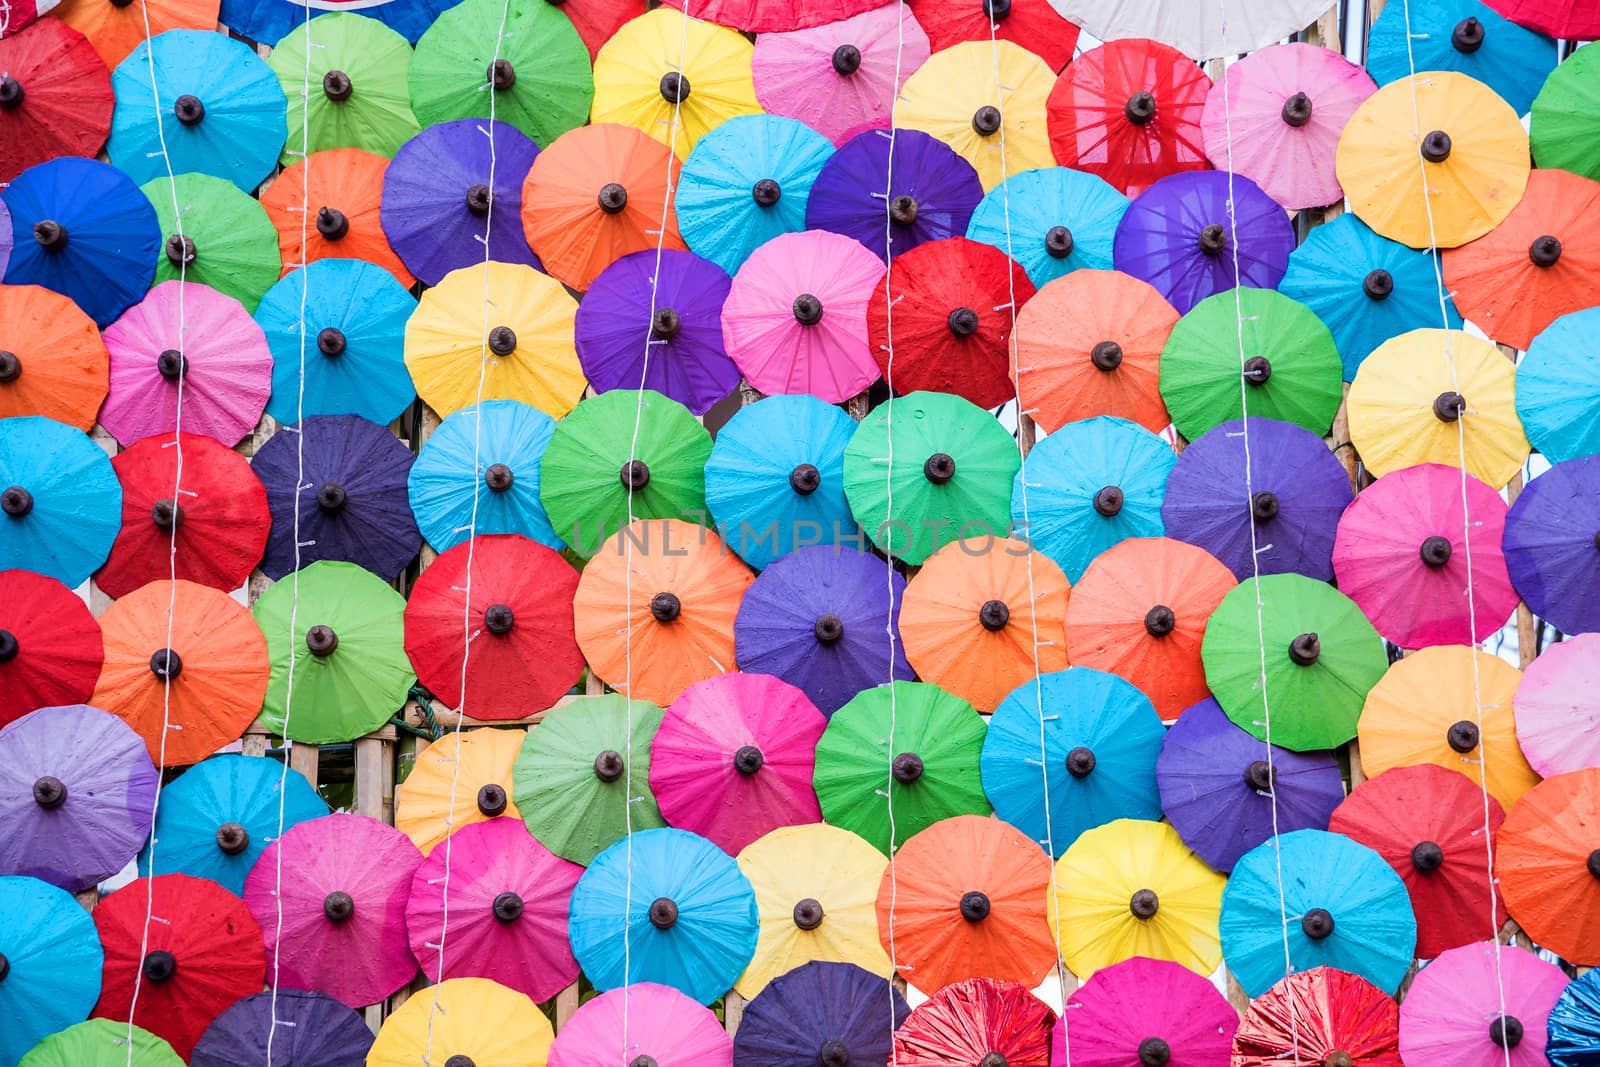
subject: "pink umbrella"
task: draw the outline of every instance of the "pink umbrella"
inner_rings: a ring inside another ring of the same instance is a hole
[[[492,979],[540,1003],[578,979],[579,970],[567,938],[568,904],[583,868],[553,855],[516,819],[495,819],[465,826],[432,850],[412,878],[405,919],[413,955],[430,981],[440,981],[442,942],[443,978],[475,977]],[[448,870],[448,931],[446,925],[445,894]]]
[[[1097,972],[1067,1000],[1066,1011],[1053,1029],[1051,1062],[1082,1067],[1127,1067],[1132,1064],[1169,1064],[1173,1067],[1215,1067],[1229,1062],[1233,1036],[1239,1022],[1238,1014],[1208,979],[1177,963],[1135,956]]]
[[[1335,153],[1341,131],[1358,106],[1377,89],[1368,73],[1327,48],[1294,42],[1261,49],[1230,65],[1223,79],[1209,91],[1201,119],[1205,151],[1215,167],[1222,169],[1230,168],[1256,182],[1273,199],[1288,209],[1326,205],[1340,200],[1343,194],[1335,173]]]
[[[1519,598],[1511,585],[1501,543],[1508,508],[1494,488],[1466,475],[1466,510],[1470,520],[1470,539],[1463,515],[1462,472],[1454,466],[1425,464],[1388,473],[1359,495],[1340,517],[1332,560],[1340,590],[1353,599],[1385,638],[1404,649],[1481,641],[1498,630],[1514,612]],[[1468,591],[1469,541],[1471,598]]]
[[[1445,1064],[1462,1067],[1546,1067],[1546,1017],[1569,981],[1563,970],[1518,947],[1479,942],[1448,950],[1420,969],[1400,1006],[1399,1050],[1405,1064]]]
[[[606,992],[584,1003],[561,1030],[549,1052],[548,1067],[613,1067],[647,1062],[660,1067],[732,1067],[732,1040],[711,1011],[673,988],[640,981]]]
[[[907,4],[885,6],[832,23],[790,32],[758,35],[752,62],[757,99],[768,112],[799,119],[839,144],[863,129],[888,128],[892,104],[904,82],[930,56],[930,41]]]
[[[764,394],[810,394],[830,403],[840,403],[868,387],[880,374],[867,342],[866,311],[886,269],[882,260],[853,238],[822,230],[783,234],[756,248],[735,275],[722,314],[724,347],[750,384]]]
[[[1514,719],[1519,744],[1530,766],[1543,777],[1600,766],[1600,634],[1591,633],[1573,636],[1547,647],[1524,671],[1514,697]]]
[[[268,977],[276,973],[279,986],[325,992],[355,1009],[378,1002],[408,983],[418,970],[406,934],[406,906],[414,874],[423,855],[405,834],[370,817],[335,813],[295,825],[264,851],[247,876],[243,899],[262,928],[269,961]]]
[[[828,721],[801,689],[772,676],[731,672],[690,685],[668,709],[652,743],[649,782],[663,816],[670,825],[700,833],[732,856],[769,831],[783,826],[819,822],[823,819],[812,784],[815,748]]]

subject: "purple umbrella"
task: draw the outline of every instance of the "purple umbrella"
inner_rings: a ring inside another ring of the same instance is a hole
[[[1221,423],[1187,446],[1168,476],[1162,514],[1166,535],[1204,548],[1230,568],[1241,581],[1258,574],[1298,573],[1327,582],[1333,578],[1332,553],[1339,518],[1353,496],[1347,472],[1319,436],[1294,424],[1263,418],[1250,418],[1248,444],[1251,499],[1246,501],[1246,443],[1242,419]],[[1252,568],[1251,524],[1255,529],[1256,570]]]
[[[1268,746],[1231,722],[1216,701],[1209,697],[1185,710],[1166,734],[1156,768],[1163,812],[1187,845],[1216,870],[1227,873],[1244,853],[1272,837],[1274,802],[1279,833],[1303,829],[1326,829],[1332,812],[1344,798],[1343,782],[1336,760],[1330,752],[1297,753],[1275,746]]]
[[[272,436],[258,451],[251,464],[267,493],[272,525],[260,570],[273,580],[319,560],[350,561],[388,581],[396,577],[418,553],[422,539],[410,509],[407,482],[414,457],[408,447],[384,427],[355,415],[313,416]],[[298,531],[294,521],[297,481],[301,481]]]
[[[410,272],[427,285],[435,285],[451,270],[484,262],[486,229],[490,260],[542,267],[525,239],[521,218],[522,185],[539,150],[532,140],[509,124],[466,119],[430,126],[402,145],[385,171],[380,214],[381,225],[390,244]],[[493,169],[492,194],[489,184]]]
[[[910,1011],[905,1000],[886,979],[852,964],[814,961],[802,965],[771,981],[748,1005],[734,1039],[734,1063],[739,1067],[791,1067],[796,1064],[855,1065],[884,1064],[890,1056],[893,1033]]]
[[[887,259],[885,190],[889,192],[888,213],[892,220],[892,252],[898,256],[924,242],[965,234],[970,217],[985,193],[974,167],[944,143],[920,131],[896,130],[893,137],[892,187],[890,183],[891,131],[876,129],[860,133],[845,143],[824,163],[812,187],[806,215],[806,228],[827,230],[852,237],[879,256]]]
[[[730,276],[714,263],[687,251],[666,249],[658,253],[654,249],[632,253],[609,265],[596,279],[578,308],[575,330],[577,352],[585,374],[596,391],[647,388],[663,394],[701,415],[736,388],[742,376],[723,346],[721,311],[731,285]],[[648,347],[648,368],[643,361]]]
[[[9,210],[1,200],[0,203],[0,279],[4,278],[13,243],[13,232]]]
[[[247,1063],[261,1067],[363,1067],[375,1036],[358,1013],[325,993],[280,988],[275,995],[270,991],[243,997],[210,1023],[194,1049],[189,1067],[238,1067]],[[270,1034],[271,1054],[267,1055]]]
[[[71,892],[84,890],[117,873],[135,857],[149,834],[158,778],[144,741],[122,719],[84,704],[38,709],[0,729],[0,826],[0,875],[34,876]]]
[[[881,559],[836,542],[807,546],[770,564],[746,590],[735,621],[736,660],[743,671],[773,675],[803,690],[825,715],[830,715],[861,691],[897,679],[915,679],[897,636],[891,672],[888,627],[891,615],[890,582],[893,586],[893,621],[896,631],[906,581]]]
[[[1182,314],[1210,295],[1240,286],[1274,290],[1285,273],[1290,255],[1296,247],[1295,231],[1286,211],[1253,182],[1239,175],[1232,176],[1231,194],[1236,205],[1235,219],[1229,217],[1230,175],[1219,170],[1178,173],[1158,180],[1132,202],[1117,228],[1113,252],[1115,268],[1151,283]]]
[[[1508,512],[1502,544],[1512,585],[1534,613],[1567,634],[1600,631],[1600,568],[1595,564],[1600,551],[1600,457],[1590,456],[1563,461],[1527,483]]]

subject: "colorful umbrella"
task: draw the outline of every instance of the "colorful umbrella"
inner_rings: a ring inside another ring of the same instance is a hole
[[[41,12],[51,10],[62,21],[87,37],[106,66],[115,69],[140,43],[174,28],[215,31],[219,18],[218,4],[212,0],[158,0],[150,5],[137,8],[95,3],[91,0],[68,0],[58,4],[47,1],[42,4],[18,5],[24,11],[31,5]],[[18,13],[15,9],[9,19],[15,29]]]
[[[691,5],[687,0],[675,0],[669,6],[685,11],[693,10],[695,17],[738,29],[749,35],[793,31],[817,26],[856,15],[873,5],[870,0],[831,0],[823,4],[770,3],[759,0],[711,0],[707,3]]]
[[[776,978],[748,1003],[733,1042],[735,1060],[744,1067],[788,1067],[814,1059],[819,1063],[875,1063],[878,1059],[889,1060],[893,1032],[910,1012],[904,998],[884,978],[847,963],[810,961]],[[885,1001],[890,1005],[887,1020],[882,1007]]]
[[[325,258],[355,258],[381,266],[407,289],[416,281],[389,244],[381,224],[381,202],[388,159],[359,149],[346,148],[315,153],[283,170],[260,196],[260,202],[277,232],[281,259],[286,266],[312,262]]]
[[[1586,457],[1558,463],[1526,485],[1508,513],[1502,544],[1512,585],[1535,614],[1568,634],[1600,630],[1600,612],[1592,561],[1600,531],[1600,509],[1595,486],[1600,474],[1600,462]]]
[[[514,799],[531,834],[556,855],[580,865],[589,865],[599,853],[628,833],[664,826],[649,784],[651,741],[662,720],[661,709],[641,701],[610,694],[552,709],[525,740],[513,768]]]
[[[526,836],[520,812],[511,798],[513,791],[513,766],[522,749],[526,731],[494,730],[453,731],[417,754],[412,770],[397,790],[394,826],[409,837],[425,857],[432,856],[443,842],[457,831],[484,821],[502,821]],[[452,853],[445,849],[446,862]]]
[[[614,1062],[637,1063],[642,1060],[664,1067],[732,1067],[731,1037],[713,1013],[675,989],[649,981],[630,984],[587,1000],[563,1027],[561,1037],[551,1048],[548,1063],[553,1067],[607,1067]]]
[[[286,1049],[289,1065],[305,1061],[331,1067],[363,1067],[374,1036],[358,1013],[325,994],[301,990],[275,989],[241,998],[214,1020],[194,1047],[189,1067],[232,1067],[244,1063],[271,1063],[277,1058],[268,1054],[269,1045],[274,1054]]]
[[[91,915],[63,890],[32,878],[0,876],[0,904],[8,917],[6,931],[0,935],[0,960],[4,960],[0,1005],[9,1023],[0,1039],[0,1058],[13,1065],[40,1040],[87,1018],[99,996],[99,977],[105,960]]]
[[[1050,1061],[1050,1036],[1056,1020],[1054,1011],[1020,985],[987,978],[975,978],[941,989],[909,1014],[895,1034],[890,1061],[905,1067],[951,1067],[958,1064],[988,1064],[993,1067],[1003,1062],[1009,1067],[1045,1067]]]
[[[95,324],[71,299],[40,286],[17,284],[0,287],[0,340],[6,347],[0,354],[0,418],[41,415],[86,431],[94,425],[107,388],[108,356]],[[0,241],[9,240],[9,226],[0,205]],[[6,250],[0,246],[0,268]]]
[[[348,741],[380,728],[405,702],[415,677],[403,651],[403,598],[382,580],[352,563],[325,560],[316,562],[271,586],[256,601],[253,611],[264,635],[271,662],[271,678],[261,710],[263,720],[283,737],[312,744]]]
[[[1546,646],[1541,654],[1524,670],[1513,700],[1518,744],[1534,772],[1544,777],[1600,765],[1600,755],[1596,751],[1596,732],[1592,726],[1599,710],[1593,696],[1600,691],[1600,678],[1596,677],[1594,654],[1600,644],[1600,635],[1581,634]]]
[[[89,612],[86,602],[57,580],[23,569],[0,570],[0,727],[37,708],[82,703],[90,697],[103,662],[103,644],[99,624]]]
[[[1402,1056],[1412,1062],[1428,1062],[1430,1058],[1442,1055],[1464,1067],[1492,1067],[1508,1060],[1518,1067],[1545,1067],[1546,1019],[1569,980],[1561,968],[1521,948],[1488,942],[1448,950],[1419,971],[1400,1007],[1400,1045]]]
[[[1586,309],[1561,316],[1534,339],[1518,366],[1515,391],[1518,415],[1533,448],[1553,463],[1600,452],[1600,438],[1592,413],[1600,399],[1600,383],[1582,356],[1589,333],[1600,320],[1600,311]]]
[[[274,44],[268,61],[289,102],[287,113],[287,141],[280,161],[287,166],[315,151],[353,147],[390,157],[420,129],[410,107],[408,77],[412,55],[409,43],[402,35],[381,22],[357,12],[335,10],[302,21]]]
[[[447,1057],[487,1067],[500,1064],[546,1063],[552,1046],[554,1032],[548,1019],[527,996],[488,979],[462,978],[440,982],[434,990],[411,997],[386,1020],[366,1060],[367,1067],[409,1067],[432,1058],[448,1063]]]
[[[6,69],[4,103],[0,103],[0,153],[6,160],[0,167],[0,181],[11,181],[26,168],[59,156],[93,157],[104,144],[110,129],[113,100],[108,70],[84,35],[52,17],[29,26],[33,32],[0,38],[0,68]]]
[[[1600,37],[1600,22],[1593,12],[1572,0],[1488,0],[1496,10],[1523,25],[1553,36],[1579,40],[1590,40]]]
[[[1600,1048],[1600,1002],[1595,987],[1600,984],[1600,978],[1589,978],[1591,971],[1570,983],[1549,1012],[1545,1053],[1551,1067],[1591,1067]]]
[[[261,204],[227,180],[200,173],[190,173],[171,178],[159,177],[145,184],[141,190],[155,209],[163,238],[156,264],[155,283],[174,280],[202,283],[240,302],[252,314],[263,296],[273,285],[283,268],[281,256],[273,251],[276,234]]]
[[[1510,21],[1481,0],[1413,0],[1379,14],[1368,31],[1366,66],[1370,75],[1382,85],[1406,78],[1414,71],[1456,71],[1485,83],[1520,115],[1527,112],[1558,57],[1555,41]]]
[[[963,41],[988,42],[992,39],[1015,43],[1043,59],[1052,72],[1062,70],[1073,58],[1079,35],[1079,28],[1041,0],[1008,0],[986,6],[956,3],[952,0],[915,0],[908,6],[925,27],[935,50],[943,50]]]
[[[646,10],[646,5],[639,0],[579,0],[575,3],[569,0],[562,9],[572,22],[584,41],[592,60],[606,41],[627,21]]]
[[[1109,270],[1112,265],[1112,249],[1116,228],[1128,205],[1128,199],[1103,180],[1091,174],[1062,167],[1047,167],[1015,173],[989,191],[972,214],[965,236],[997,248],[1018,262],[1026,271],[1032,284],[1039,287],[1065,274],[1084,269]]]
[[[148,838],[159,779],[139,737],[120,720],[91,706],[43,707],[0,728],[0,806],[8,831],[0,846],[0,874],[35,877],[73,893],[91,888],[122,870]]]
[[[1198,6],[1175,7],[1161,0],[1125,0],[1111,8],[1088,0],[1054,0],[1051,6],[1101,40],[1146,36],[1163,42],[1198,60],[1232,57],[1278,41],[1310,25],[1322,11],[1317,0],[1290,0],[1262,5],[1240,0],[1226,0],[1208,9]]]
[[[1530,108],[1530,148],[1540,167],[1564,169],[1589,178],[1600,179],[1600,164],[1588,147],[1593,134],[1593,91],[1591,87],[1595,56],[1578,54],[1576,50],[1546,77]],[[1503,8],[1512,0],[1497,0]]]
[[[481,535],[442,553],[413,583],[405,611],[406,650],[421,684],[438,700],[482,720],[518,718],[553,706],[579,680],[584,664],[574,636],[572,604],[579,574],[552,548],[517,535]]]
[[[1330,966],[1320,966],[1288,976],[1252,1001],[1235,1035],[1233,1061],[1239,1067],[1277,1067],[1288,1059],[1309,1063],[1348,1063],[1365,1067],[1403,1067],[1398,1050],[1398,1012],[1394,999],[1365,979]]]
[[[1082,1067],[1119,1067],[1123,1065],[1220,1064],[1227,1062],[1239,1016],[1212,983],[1179,964],[1135,956],[1097,972],[1066,1000],[1066,1011],[1052,1033],[1052,1060],[1065,1063],[1069,1048],[1072,1056]]]
[[[1587,769],[1554,776],[1534,787],[1510,811],[1496,838],[1495,874],[1507,911],[1535,942],[1573,964],[1584,965],[1600,958],[1600,942],[1595,917],[1600,911],[1600,878],[1593,873],[1600,865],[1588,830],[1600,816],[1600,770]]]

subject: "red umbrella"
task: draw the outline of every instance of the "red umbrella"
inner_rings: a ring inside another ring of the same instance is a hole
[[[132,1022],[169,1042],[186,1061],[209,1023],[235,1002],[262,989],[266,964],[261,929],[239,898],[213,881],[182,874],[171,874],[136,880],[100,901],[92,913],[104,951],[101,995],[92,1015],[126,1022],[137,995]]]
[[[559,8],[571,21],[588,49],[592,61],[600,49],[624,23],[646,12],[648,6],[644,0],[566,0]]]
[[[805,29],[848,18],[880,6],[883,0],[663,0],[668,6],[690,12],[693,18],[733,28],[746,33],[784,32]]]
[[[990,41],[992,24],[994,38],[1015,43],[1040,56],[1053,71],[1060,71],[1071,62],[1080,32],[1079,27],[1058,14],[1047,0],[911,0],[909,5],[918,22],[927,32],[933,51],[940,51],[963,41]]]
[[[960,236],[925,243],[895,258],[890,278],[892,295],[877,285],[866,315],[871,352],[892,389],[902,395],[918,390],[958,394],[981,407],[994,408],[1014,397],[1008,344],[1016,312],[1035,292],[1023,268],[999,249]],[[894,346],[891,378],[889,342]]]
[[[947,986],[914,1010],[894,1034],[894,1061],[902,1067],[1048,1067],[1055,1012],[1019,984],[988,978],[975,978]]]
[[[1182,171],[1208,169],[1201,122],[1211,81],[1200,66],[1176,49],[1152,40],[1135,38],[1112,41],[1084,53],[1064,71],[1047,99],[1048,128],[1054,157],[1061,164],[1098,175],[1131,197],[1162,177]]]
[[[0,34],[0,186],[31,166],[61,156],[93,157],[103,147],[110,129],[114,100],[109,71],[85,36],[54,18],[45,18],[10,36]]]
[[[37,708],[86,703],[93,691],[103,662],[103,645],[100,627],[82,599],[55,579],[24,570],[0,570],[0,727]]]
[[[1231,1067],[1280,1067],[1287,1062],[1352,1067],[1403,1067],[1398,1047],[1399,1014],[1396,1002],[1366,979],[1327,967],[1320,967],[1285,977],[1264,995],[1253,1000],[1236,1033]]]
[[[1600,8],[1596,8],[1591,0],[1486,0],[1489,6],[1512,21],[1550,36],[1574,40],[1589,40],[1600,38]]]

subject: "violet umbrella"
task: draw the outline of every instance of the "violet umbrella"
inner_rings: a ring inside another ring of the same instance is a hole
[[[255,455],[251,466],[266,490],[272,525],[260,570],[273,580],[321,560],[352,562],[388,581],[398,576],[418,553],[422,542],[408,499],[408,479],[415,456],[385,427],[354,415],[315,416],[270,438]]]
[[[212,1021],[196,1045],[189,1061],[190,1067],[238,1067],[243,1064],[259,1064],[263,1067],[364,1067],[374,1036],[359,1013],[324,993],[282,988],[245,996]]]
[[[1176,962],[1135,956],[1096,972],[1066,1001],[1065,1010],[1052,1031],[1052,1062],[1087,1067],[1166,1067],[1219,1067],[1228,1063],[1239,1015],[1210,980]]]
[[[649,982],[636,982],[605,992],[584,1003],[563,1027],[549,1052],[548,1067],[614,1067],[619,1063],[635,1067],[731,1067],[733,1060],[731,1040],[714,1013],[673,988]]]
[[[1569,981],[1562,969],[1519,947],[1481,941],[1445,951],[1418,971],[1400,1006],[1399,1043],[1401,1057],[1406,1064],[1447,1063],[1454,1067],[1546,1067],[1547,1018]]]
[[[1600,457],[1590,456],[1560,462],[1527,483],[1508,512],[1502,544],[1512,585],[1535,614],[1568,634],[1600,630],[1600,569],[1593,564],[1600,545]]]
[[[747,1005],[732,1046],[738,1067],[793,1067],[815,1063],[829,1067],[863,1067],[888,1062],[894,1031],[910,1012],[906,1000],[886,979],[851,963],[811,961],[772,980]]]
[[[1518,744],[1532,769],[1544,778],[1600,765],[1600,634],[1581,634],[1544,647],[1543,652],[1524,669],[1514,697],[1514,715]]]

